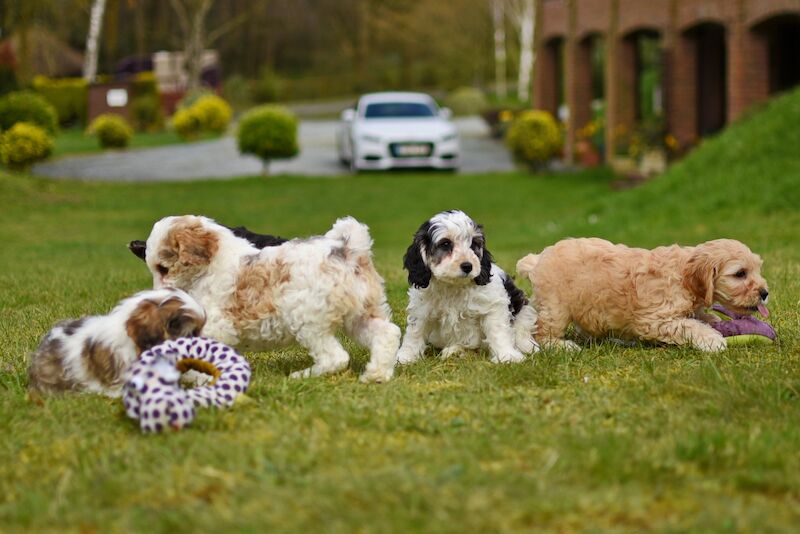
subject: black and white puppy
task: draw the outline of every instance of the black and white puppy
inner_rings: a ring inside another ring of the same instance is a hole
[[[404,267],[407,271],[410,285],[407,312],[407,327],[397,361],[402,364],[412,363],[420,358],[428,344],[441,349],[441,358],[446,359],[467,349],[488,348],[494,363],[520,362],[525,355],[539,350],[534,338],[537,314],[521,290],[516,287],[510,277],[494,263],[490,252],[486,249],[483,229],[463,212],[454,210],[439,213],[421,225],[404,257]]]

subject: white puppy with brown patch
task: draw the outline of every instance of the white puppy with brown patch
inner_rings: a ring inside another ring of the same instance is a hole
[[[486,249],[483,229],[462,211],[447,211],[436,215],[421,225],[406,253],[403,262],[410,282],[407,328],[397,359],[402,364],[412,363],[420,358],[428,344],[441,349],[441,358],[447,358],[469,349],[488,348],[494,363],[518,362],[524,360],[524,355],[539,350],[534,338],[536,314],[523,294],[501,268],[493,263],[491,253]]]
[[[187,215],[167,217],[157,222],[147,240],[143,258],[152,273],[155,287],[174,286],[185,290],[203,305],[208,315],[204,335],[241,349],[263,350],[297,342],[308,349],[315,364],[309,368],[293,373],[292,377],[306,377],[338,372],[348,367],[349,356],[336,337],[337,330],[344,328],[348,335],[371,351],[371,358],[360,380],[366,382],[384,382],[392,378],[400,336],[400,329],[390,322],[391,312],[386,300],[382,279],[373,266],[371,252],[372,241],[367,227],[351,217],[339,219],[324,236],[294,240],[260,249],[209,218]]]
[[[537,338],[541,345],[577,349],[576,343],[563,339],[568,325],[573,322],[582,333],[594,338],[612,336],[624,339],[650,341],[679,345],[691,345],[703,351],[720,351],[726,348],[726,338],[706,323],[715,320],[702,311],[716,302],[738,313],[758,312],[767,317],[768,286],[761,274],[762,259],[741,242],[729,239],[712,240],[694,247],[667,246],[649,250],[614,244],[599,238],[565,239],[535,255],[531,253],[516,264],[518,273],[529,278],[533,287],[533,302],[538,314]]]
[[[200,335],[205,319],[205,313],[198,303],[186,293],[178,289],[167,288],[141,292],[120,302],[108,315],[87,317],[59,322],[44,338],[35,352],[31,353],[28,370],[30,390],[42,393],[53,393],[67,391],[83,391],[99,393],[112,397],[120,396],[127,370],[142,352],[168,339]]]

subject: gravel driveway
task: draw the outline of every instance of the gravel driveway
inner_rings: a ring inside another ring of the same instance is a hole
[[[261,163],[257,158],[239,155],[234,138],[225,137],[217,140],[119,152],[112,151],[96,155],[69,156],[35,166],[34,172],[42,176],[94,180],[135,181],[187,180],[212,177],[222,179],[261,173]],[[290,160],[277,160],[270,165],[270,174],[329,176],[348,174],[347,170],[339,164],[335,147],[336,120],[307,120],[300,123],[299,132],[301,154]],[[462,141],[462,173],[505,171],[514,169],[511,159],[502,143],[489,137],[487,128],[479,117],[455,119]]]

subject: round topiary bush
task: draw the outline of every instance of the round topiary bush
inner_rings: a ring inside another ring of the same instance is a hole
[[[252,109],[243,116],[240,122],[237,136],[240,153],[255,155],[264,161],[266,172],[269,161],[273,159],[289,158],[295,156],[299,151],[297,139],[297,120],[293,113],[282,106],[264,105]]]
[[[506,141],[515,159],[520,162],[525,163],[533,168],[537,168],[548,162],[559,152],[562,146],[562,135],[559,127],[552,115],[544,111],[530,110],[522,113],[514,120],[509,129],[506,137]]]
[[[0,99],[0,130],[4,131],[9,129],[19,122],[25,122],[34,124],[45,130],[49,135],[53,135],[57,132],[58,118],[56,110],[50,103],[38,94],[27,91],[9,93]]]
[[[24,122],[19,122],[0,135],[0,159],[10,169],[24,171],[34,163],[47,158],[53,151],[53,141],[46,131],[35,124]]]
[[[206,95],[199,98],[192,107],[201,118],[202,129],[217,134],[221,134],[226,131],[230,122],[232,114],[232,109],[225,100],[215,95]]]
[[[482,91],[476,88],[470,87],[461,87],[450,93],[445,100],[445,105],[451,109],[455,116],[478,115],[488,107],[488,103]]]
[[[172,117],[172,125],[181,138],[185,140],[189,140],[197,138],[202,131],[204,117],[193,107],[178,109]]]
[[[127,147],[133,135],[133,130],[125,119],[119,115],[111,114],[103,114],[94,119],[89,128],[89,134],[97,136],[101,147],[106,148],[123,148]]]

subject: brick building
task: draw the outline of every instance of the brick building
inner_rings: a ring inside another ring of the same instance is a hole
[[[534,78],[534,106],[557,114],[560,104],[569,110],[567,121],[567,150],[571,155],[578,130],[592,119],[591,102],[599,97],[605,100],[606,132],[605,154],[610,158],[614,149],[613,130],[621,125],[630,128],[640,120],[639,92],[641,71],[641,48],[638,44],[642,38],[656,39],[660,50],[660,104],[666,129],[684,146],[692,145],[702,136],[716,132],[751,106],[766,99],[771,95],[800,83],[800,0],[536,0],[536,37],[537,66]],[[594,66],[599,45],[603,62],[601,73]]]

